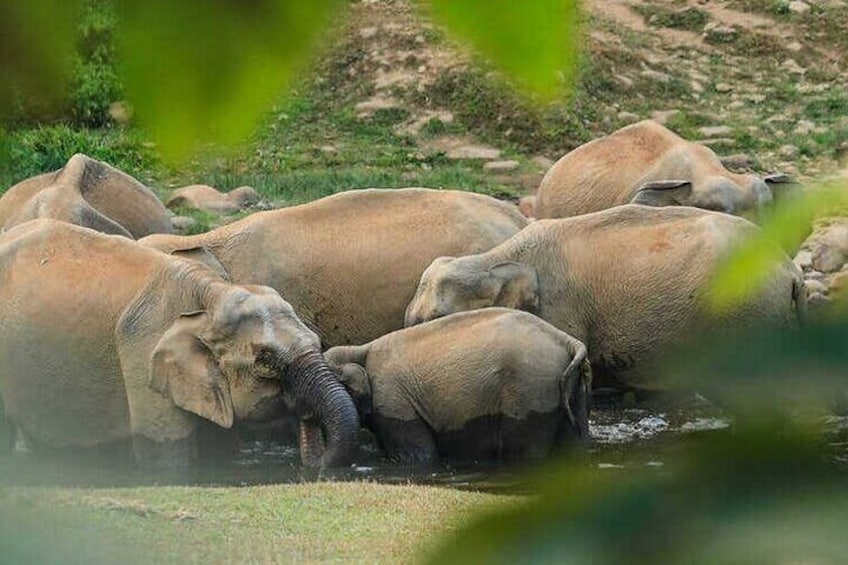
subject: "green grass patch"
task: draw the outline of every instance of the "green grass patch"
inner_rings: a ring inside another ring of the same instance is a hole
[[[512,506],[524,499],[420,486],[391,486],[368,483],[315,483],[234,488],[152,487],[127,489],[0,489],[0,544],[5,562],[38,563],[70,562],[87,563],[218,563],[323,562],[327,561],[412,562],[444,534],[462,526],[475,511]]]
[[[664,6],[653,4],[640,4],[633,7],[635,11],[644,17],[646,23],[653,26],[687,30],[692,31],[701,31],[710,20],[710,16],[706,11],[693,7],[687,7],[674,9],[670,9]]]
[[[8,166],[0,170],[0,193],[19,181],[32,176],[61,168],[74,153],[82,153],[105,162],[139,179],[148,179],[156,165],[156,158],[152,148],[147,147],[140,131],[124,128],[76,129],[66,125],[54,125],[31,128],[9,132],[6,140],[9,157]]]

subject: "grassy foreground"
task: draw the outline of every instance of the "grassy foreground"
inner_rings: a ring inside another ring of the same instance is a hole
[[[329,561],[408,562],[421,558],[441,535],[458,527],[475,511],[514,504],[521,499],[426,486],[394,486],[360,482],[356,483],[318,483],[231,488],[157,487],[122,489],[52,489],[14,488],[0,489],[0,560],[4,563],[180,563],[322,562]]]

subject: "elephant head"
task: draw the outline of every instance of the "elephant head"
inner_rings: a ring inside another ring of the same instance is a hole
[[[180,315],[161,337],[153,350],[150,365],[149,383],[152,388],[171,398],[177,406],[227,428],[236,420],[266,420],[276,415],[286,403],[293,406],[302,423],[302,450],[307,465],[333,466],[349,464],[357,447],[359,420],[351,397],[338,382],[322,356],[319,337],[303,324],[291,307],[272,288],[253,286],[236,286],[220,282],[209,286],[203,301],[205,309]]]
[[[324,356],[328,363],[333,369],[338,379],[342,383],[353,399],[363,425],[367,426],[373,412],[373,399],[370,378],[366,370],[366,359],[368,348],[367,344],[360,346],[337,346],[325,351]]]
[[[661,180],[648,181],[640,185],[632,198],[630,203],[652,206],[689,206],[741,216],[757,222],[760,213],[771,205],[773,201],[778,201],[799,185],[785,175],[776,174],[767,176],[761,179],[753,175],[738,175],[735,181],[723,175],[714,175],[705,177],[696,182],[685,179]]]
[[[437,258],[423,273],[414,297],[406,309],[405,323],[407,327],[458,312],[496,306],[518,309],[534,313],[539,309],[539,286],[537,272],[532,266],[514,261],[503,261],[487,267],[477,256],[459,258],[445,257]]]

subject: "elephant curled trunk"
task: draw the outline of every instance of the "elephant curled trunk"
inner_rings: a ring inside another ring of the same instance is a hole
[[[322,468],[348,465],[353,461],[358,445],[358,436],[360,425],[358,414],[352,398],[336,378],[318,349],[297,356],[289,365],[283,377],[287,387],[295,399],[297,413],[301,420],[300,446],[302,462],[308,466],[318,466]]]

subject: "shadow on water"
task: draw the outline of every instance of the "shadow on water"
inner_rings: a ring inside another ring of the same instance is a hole
[[[179,485],[214,487],[241,486],[307,482],[319,480],[372,481],[388,484],[419,484],[503,494],[525,494],[534,492],[526,467],[505,466],[486,463],[447,465],[424,469],[396,464],[384,459],[369,433],[364,432],[359,465],[323,473],[301,467],[297,446],[255,434],[242,438],[235,456],[207,462],[188,469],[174,470],[141,469],[129,463],[116,463],[115,459],[47,456],[18,451],[8,458],[0,458],[0,486],[125,487]],[[667,459],[689,442],[708,434],[727,433],[731,420],[713,405],[696,395],[687,398],[657,399],[629,404],[601,398],[593,411],[591,421],[591,440],[586,449],[586,464],[601,470],[626,471],[647,468],[662,469]],[[838,463],[848,467],[848,418],[832,417],[824,423]]]

